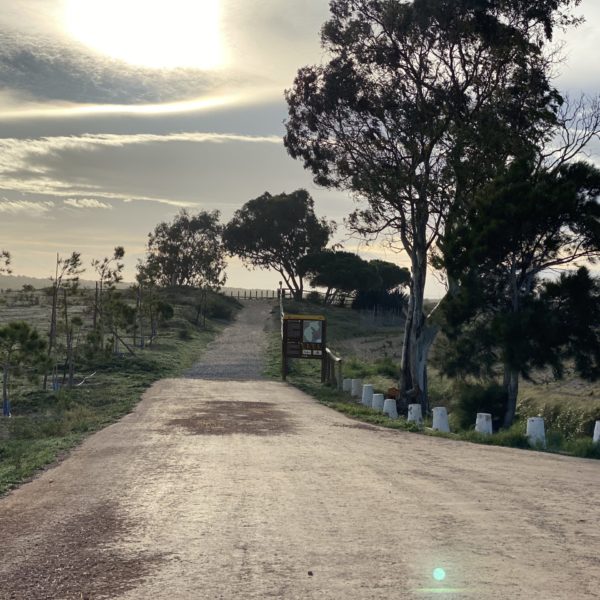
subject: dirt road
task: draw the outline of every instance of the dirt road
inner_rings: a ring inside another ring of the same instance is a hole
[[[277,382],[183,379],[161,381],[149,390],[134,413],[92,437],[59,466],[0,500],[0,599],[118,598],[123,600],[262,599],[266,598],[347,600],[433,598],[495,600],[582,600],[598,598],[600,587],[600,466],[598,462],[455,442],[380,429],[356,423],[320,405],[293,388]],[[432,576],[435,568],[445,569],[446,579],[437,583]]]

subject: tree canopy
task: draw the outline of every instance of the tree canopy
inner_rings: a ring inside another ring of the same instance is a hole
[[[240,209],[236,211],[231,221],[226,225],[223,237],[228,252],[241,258],[245,264],[258,268],[273,269],[281,275],[287,287],[293,290],[295,294],[301,296],[303,289],[303,278],[299,268],[299,262],[303,256],[320,251],[325,248],[335,228],[335,224],[319,218],[314,213],[314,201],[307,191],[300,189],[289,194],[283,193],[274,196],[267,192],[257,198],[250,200]]]
[[[284,142],[292,157],[302,159],[320,185],[350,190],[367,203],[354,213],[350,222],[356,231],[366,235],[389,234],[391,242],[406,251],[411,261],[411,286],[403,356],[401,392],[409,398],[426,404],[426,370],[428,351],[438,329],[424,314],[424,293],[427,271],[441,233],[460,223],[465,208],[480,186],[491,180],[512,159],[538,150],[553,137],[563,99],[550,83],[551,60],[544,50],[556,27],[575,23],[568,10],[578,1],[552,0],[532,3],[521,0],[450,0],[402,2],[394,0],[331,0],[331,17],[322,30],[322,45],[329,60],[323,65],[302,68],[286,95],[289,111]]]
[[[321,287],[326,288],[325,303],[332,303],[341,292],[347,294],[359,289],[367,289],[379,285],[380,281],[378,274],[369,264],[356,254],[349,252],[341,251],[325,250],[304,256],[299,262],[299,268],[302,275],[308,277],[312,287]]]
[[[600,257],[600,170],[584,163],[567,163],[554,170],[538,169],[529,161],[516,161],[491,183],[483,188],[466,213],[463,222],[445,235],[441,244],[444,266],[456,285],[455,293],[443,302],[444,330],[450,341],[442,364],[448,374],[472,374],[490,377],[500,363],[507,395],[507,404],[504,424],[509,427],[515,415],[519,376],[529,377],[531,369],[549,366],[558,377],[562,374],[564,359],[576,359],[581,376],[596,377],[596,369],[590,367],[600,354],[599,313],[597,286],[585,268],[570,276],[563,273],[558,282],[543,281],[549,270]],[[585,304],[584,314],[578,314]]]
[[[325,296],[325,303],[332,303],[342,294],[348,294],[354,292],[361,294],[369,293],[377,297],[401,286],[410,284],[410,275],[407,270],[389,262],[378,260],[366,261],[356,254],[344,251],[325,250],[320,252],[307,255],[299,261],[299,269],[303,276],[308,277],[312,287],[322,287],[326,289]]]
[[[160,286],[191,286],[217,289],[225,283],[225,256],[222,240],[223,226],[219,223],[220,211],[201,211],[193,216],[187,210],[182,210],[171,223],[162,222],[149,234],[147,262],[142,268],[146,275],[152,275]]]

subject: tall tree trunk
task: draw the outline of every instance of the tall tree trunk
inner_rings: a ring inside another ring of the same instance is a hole
[[[428,325],[424,309],[424,294],[426,278],[427,258],[426,250],[415,252],[412,258],[412,283],[403,349],[403,362],[402,366],[403,388],[401,392],[407,402],[421,404],[424,415],[429,411],[428,398],[427,365],[429,352],[439,330],[438,326]]]
[[[508,428],[512,426],[516,413],[519,384],[519,372],[505,360],[503,379],[503,385],[506,393],[507,401],[506,410],[503,422],[503,427]],[[521,309],[521,302],[520,287],[517,278],[518,267],[514,262],[511,266],[510,276],[511,306],[513,314],[517,314]],[[533,279],[528,284],[526,292],[529,292],[533,283]]]
[[[510,428],[513,424],[516,413],[517,402],[519,386],[519,371],[505,364],[504,371],[504,379],[503,383],[507,396],[507,403],[503,423],[503,428]]]
[[[413,295],[411,289],[404,326],[404,333],[401,358],[401,363],[399,385],[401,399],[406,403],[408,391],[412,389],[412,382],[410,370],[410,331],[412,327],[413,309],[414,304]]]

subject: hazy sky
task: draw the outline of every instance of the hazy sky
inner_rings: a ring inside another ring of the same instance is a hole
[[[320,61],[319,30],[328,13],[328,0],[41,0],[0,0],[0,248],[11,250],[15,273],[47,277],[51,272],[55,254],[81,251],[86,261],[109,254],[115,245],[125,246],[128,274],[131,279],[137,259],[143,256],[147,234],[159,221],[172,219],[180,208],[221,210],[224,222],[246,201],[268,191],[275,193],[305,187],[314,195],[318,214],[341,222],[355,206],[346,194],[318,189],[300,163],[288,157],[281,141],[286,108],[282,90],[290,86],[298,67]],[[585,0],[580,10],[588,22],[569,36],[559,87],[575,93],[600,93],[600,63],[597,59],[600,36],[600,5]],[[247,271],[231,260],[228,285],[273,287],[278,275]],[[386,253],[385,258],[405,265],[403,256]],[[439,296],[439,286],[432,279],[427,293]]]

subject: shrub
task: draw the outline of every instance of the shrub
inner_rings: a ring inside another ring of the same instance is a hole
[[[234,310],[233,306],[218,299],[214,298],[207,299],[206,312],[206,316],[209,318],[231,321],[234,315]]]
[[[182,328],[178,330],[178,338],[183,341],[188,341],[192,339],[192,335],[189,329],[187,328]]]
[[[493,427],[496,432],[499,428],[502,417],[504,414],[507,400],[505,390],[500,386],[496,384],[490,384],[486,385],[463,382],[459,382],[455,386],[454,394],[456,399],[453,408],[453,416],[455,421],[459,428],[465,429],[469,429],[473,427],[475,423],[477,413],[490,413],[492,416]]]
[[[375,369],[377,374],[396,379],[399,375],[399,365],[390,357],[386,357],[375,361]]]
[[[546,402],[529,398],[525,398],[519,401],[518,412],[520,417],[525,418],[536,416],[541,416],[545,421],[546,428],[559,432],[564,436],[565,440],[569,441],[583,436],[592,437],[595,421],[600,419],[600,403],[596,406],[578,406],[568,402]]]

